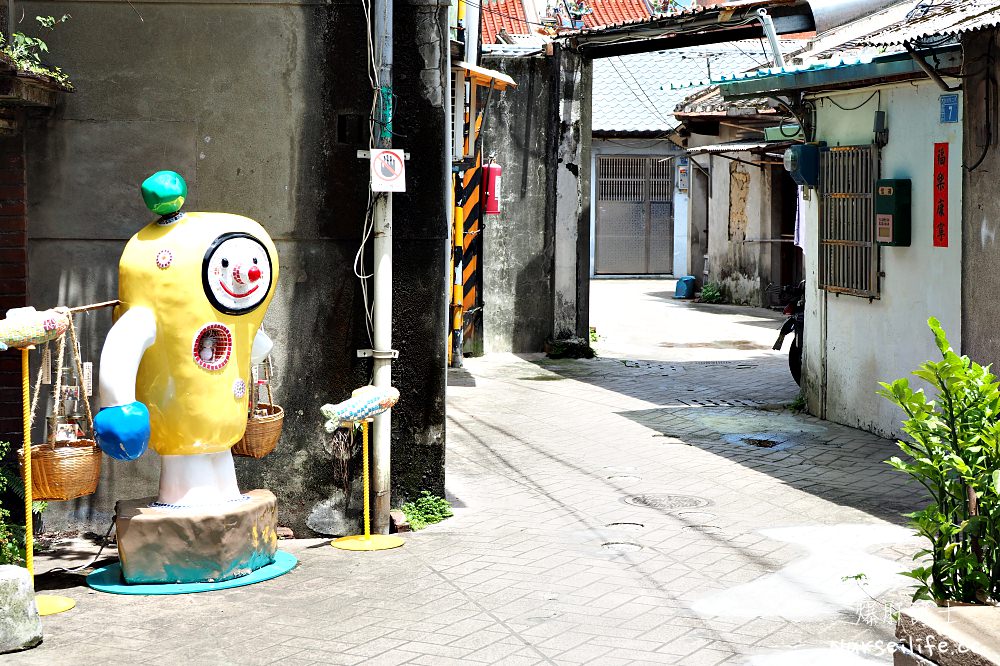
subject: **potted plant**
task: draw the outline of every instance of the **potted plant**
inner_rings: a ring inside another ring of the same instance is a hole
[[[937,318],[928,319],[942,360],[925,362],[912,374],[928,383],[935,395],[930,397],[921,389],[913,390],[906,378],[883,384],[879,394],[900,407],[906,416],[901,425],[906,437],[897,442],[905,457],[893,456],[887,463],[919,482],[930,493],[930,501],[924,508],[907,515],[916,531],[930,542],[930,547],[915,554],[914,559],[930,557],[930,566],[918,566],[905,574],[918,582],[913,599],[932,599],[940,605],[994,603],[1000,596],[1000,460],[1000,386],[990,369],[954,352]]]

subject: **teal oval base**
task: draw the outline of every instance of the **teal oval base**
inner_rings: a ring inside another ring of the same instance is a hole
[[[87,576],[87,583],[92,589],[108,593],[128,595],[167,595],[188,594],[215,591],[250,585],[275,578],[292,570],[298,562],[296,557],[284,551],[278,551],[275,555],[275,561],[247,575],[220,582],[149,584],[127,584],[122,576],[120,562],[96,570]]]

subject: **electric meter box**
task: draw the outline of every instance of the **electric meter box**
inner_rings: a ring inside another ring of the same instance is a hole
[[[798,185],[806,187],[816,187],[818,183],[820,144],[807,144],[792,145],[785,151],[783,161],[786,170]]]
[[[908,247],[911,243],[911,179],[881,179],[876,181],[875,194],[876,238],[879,245],[890,246]]]

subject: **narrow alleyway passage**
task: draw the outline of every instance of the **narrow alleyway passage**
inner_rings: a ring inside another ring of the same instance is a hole
[[[42,581],[79,601],[76,610],[45,619],[45,642],[36,650],[3,659],[12,664],[402,664],[628,664],[795,666],[847,666],[892,663],[884,644],[893,636],[892,607],[908,604],[907,580],[898,575],[918,545],[898,516],[917,502],[917,493],[882,461],[895,451],[892,442],[796,413],[786,407],[798,395],[781,354],[770,351],[778,319],[766,311],[678,303],[669,298],[672,283],[605,282],[594,284],[594,316],[602,357],[590,361],[504,355],[467,360],[466,369],[450,375],[447,486],[457,514],[443,523],[409,535],[405,547],[376,554],[338,551],[322,539],[282,541],[302,562],[295,571],[266,583],[221,592],[171,597],[127,597],[90,592],[72,575]],[[39,557],[40,572],[54,565],[53,557]],[[842,578],[864,573],[867,586]]]
[[[907,580],[899,575],[917,545],[898,514],[912,508],[916,493],[882,461],[895,452],[892,442],[796,413],[787,407],[798,395],[783,353],[770,351],[782,317],[765,310],[674,302],[672,281],[593,281],[592,312],[601,357],[591,361],[501,357],[468,360],[469,379],[453,389],[450,402],[449,487],[466,508],[457,520],[439,529],[460,530],[465,523],[494,534],[470,554],[453,556],[454,567],[469,572],[487,599],[510,600],[492,611],[513,635],[507,640],[532,646],[521,656],[567,663],[758,664],[836,664],[891,663],[890,653],[879,646],[893,635],[892,607],[907,604]],[[867,575],[865,589],[844,576]]]

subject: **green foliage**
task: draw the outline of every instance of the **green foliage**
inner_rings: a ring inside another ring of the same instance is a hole
[[[807,404],[804,392],[800,392],[793,402],[789,406],[790,409],[797,412],[802,412],[806,410]]]
[[[596,327],[592,326],[589,329],[589,337],[591,343],[595,343],[599,341],[599,336]]]
[[[9,43],[0,34],[0,50],[14,61],[20,70],[50,77],[61,83],[68,85],[68,76],[60,68],[47,66],[42,61],[43,54],[50,52],[45,41],[38,37],[33,37],[21,32],[14,32]],[[64,14],[59,19],[52,16],[36,16],[35,18],[41,28],[51,31],[58,24],[64,23],[72,17],[68,14]]]
[[[0,505],[0,565],[5,564],[24,565],[24,527],[9,524],[10,511]],[[23,499],[23,487],[17,474],[7,465],[1,465],[0,470],[0,495],[8,489],[12,490],[19,497]],[[0,461],[5,456],[9,448],[10,444],[6,442],[0,442]]]
[[[428,491],[424,490],[414,502],[404,503],[401,508],[413,530],[419,530],[431,524],[437,523],[453,515],[451,505],[446,499],[433,495]]]
[[[968,602],[983,602],[1000,598],[1000,388],[989,367],[984,367],[953,351],[938,321],[932,317],[928,322],[943,360],[925,362],[912,374],[932,385],[936,399],[928,399],[923,390],[912,390],[906,378],[883,384],[879,394],[900,407],[907,414],[902,427],[908,438],[897,443],[905,457],[893,456],[887,463],[918,481],[930,494],[933,501],[921,510],[907,515],[917,532],[930,541],[930,548],[915,553],[914,561],[930,555],[930,566],[918,566],[904,574],[918,582],[914,598]]]
[[[703,285],[700,298],[700,302],[713,304],[723,302],[724,299],[721,287],[718,283],[708,282]]]

